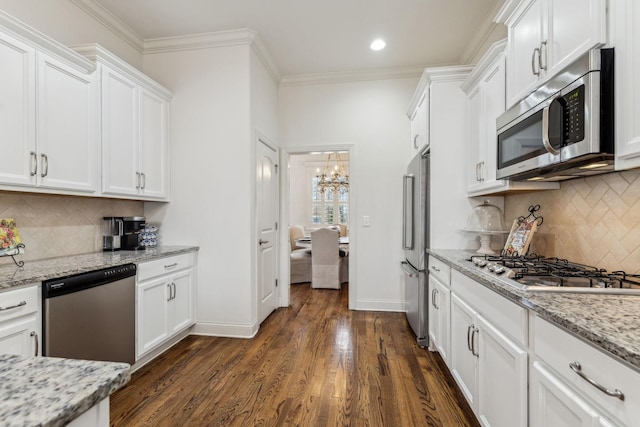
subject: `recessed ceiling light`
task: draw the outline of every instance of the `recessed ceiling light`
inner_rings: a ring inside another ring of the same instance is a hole
[[[370,48],[375,51],[378,51],[383,49],[386,45],[385,41],[381,39],[376,39],[371,43]]]

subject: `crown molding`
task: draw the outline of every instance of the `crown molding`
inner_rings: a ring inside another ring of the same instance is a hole
[[[425,66],[414,66],[408,67],[353,71],[335,72],[308,74],[292,75],[282,77],[280,83],[280,87],[298,86],[322,84],[331,84],[351,82],[391,79],[416,78],[421,76]]]
[[[258,32],[252,29],[245,28],[241,29],[180,36],[151,39],[144,40],[144,55],[172,52],[194,50],[224,47],[246,45],[250,46],[260,60],[264,65],[276,83],[280,82],[282,76],[276,64],[258,33]]]
[[[203,49],[243,45],[248,45],[252,43],[258,34],[254,29],[241,29],[225,31],[205,33],[150,39],[144,40],[144,54],[152,54]]]
[[[127,43],[140,53],[143,53],[144,41],[135,31],[101,5],[94,0],[68,0],[89,15]]]
[[[29,26],[23,22],[1,10],[0,11],[0,26],[6,31],[38,50],[53,54],[68,65],[78,70],[87,73],[91,73],[96,69],[95,64],[53,39]]]
[[[468,64],[479,54],[482,47],[486,42],[496,27],[502,23],[496,21],[496,17],[504,7],[503,0],[496,0],[492,8],[485,16],[482,24],[473,39],[471,43],[470,42],[460,57],[460,64]]]
[[[507,39],[503,39],[492,44],[479,61],[474,67],[472,72],[461,86],[461,89],[468,94],[469,90],[477,85],[485,72],[499,55],[503,54],[506,48],[507,43]]]

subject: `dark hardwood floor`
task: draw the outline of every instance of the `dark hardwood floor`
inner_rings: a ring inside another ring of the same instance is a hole
[[[478,425],[439,356],[417,346],[403,313],[349,311],[347,307],[348,288],[344,286],[340,291],[312,289],[307,284],[291,286],[291,307],[278,309],[266,319],[255,339],[238,339],[190,336],[135,373],[129,384],[111,396],[111,426],[415,426],[474,426]]]

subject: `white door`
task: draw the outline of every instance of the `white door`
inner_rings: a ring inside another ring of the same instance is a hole
[[[257,269],[258,290],[257,294],[258,300],[258,324],[262,322],[276,307],[277,298],[276,294],[277,266],[277,247],[276,243],[277,233],[277,219],[279,194],[278,190],[277,167],[277,151],[258,139],[256,153],[257,179],[256,191],[257,211],[258,262]]]
[[[477,408],[478,378],[477,353],[474,353],[471,341],[474,340],[474,331],[476,327],[473,322],[477,313],[472,309],[455,294],[451,294],[451,321],[450,362],[451,372],[472,409],[476,412]]]

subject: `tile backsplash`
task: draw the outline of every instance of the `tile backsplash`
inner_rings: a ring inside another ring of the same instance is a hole
[[[25,253],[17,258],[24,261],[93,252],[102,250],[102,216],[144,216],[144,202],[136,201],[83,197],[44,195],[4,192],[0,192],[0,218],[11,218],[15,220],[22,241],[25,245]],[[0,265],[13,262],[8,258],[0,258]]]
[[[505,196],[505,221],[510,226],[515,218],[528,214],[527,208],[531,205],[539,204],[541,208],[538,214],[544,218],[544,222],[533,237],[530,252],[548,256],[555,256],[613,271],[624,270],[628,273],[640,274],[640,170],[631,170],[562,182],[560,190],[544,191]]]

